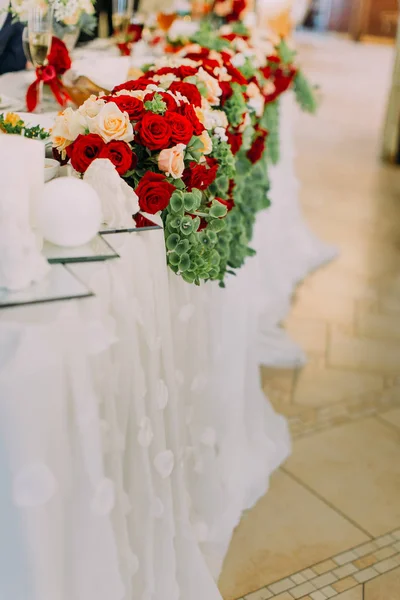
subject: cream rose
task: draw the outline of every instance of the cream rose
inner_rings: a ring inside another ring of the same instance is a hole
[[[86,117],[93,118],[97,116],[101,108],[105,103],[105,101],[101,99],[94,95],[91,95],[78,109],[79,113]]]
[[[181,177],[183,173],[185,167],[184,162],[184,151],[187,145],[183,144],[178,144],[171,148],[162,150],[159,155],[158,160],[158,166],[160,170],[165,172],[167,176],[171,176],[172,178],[177,179]]]
[[[128,142],[132,141],[134,137],[132,124],[130,122],[128,114],[126,112],[122,112],[116,104],[112,102],[109,102],[102,106],[97,116],[92,119],[88,119],[91,133],[95,133],[101,136],[103,140],[107,143],[113,140],[119,140]]]
[[[215,3],[214,7],[214,11],[218,16],[223,17],[227,16],[232,10],[233,8],[233,4],[232,0],[224,0],[223,2],[219,2]]]
[[[198,79],[205,84],[207,92],[207,99],[210,104],[214,106],[219,104],[219,98],[222,94],[222,91],[217,80],[206,72],[202,67],[200,67],[197,74]]]
[[[85,117],[81,114],[71,108],[68,108],[56,117],[54,125],[52,129],[51,135],[53,146],[64,155],[66,147],[76,140],[77,136],[85,132],[87,125]]]
[[[205,129],[200,136],[200,140],[202,141],[203,145],[201,149],[202,153],[205,155],[207,155],[211,153],[213,149],[213,146],[212,141],[207,131]]]

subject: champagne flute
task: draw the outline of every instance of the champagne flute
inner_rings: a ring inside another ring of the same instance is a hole
[[[44,66],[47,62],[47,56],[50,49],[52,37],[53,15],[52,7],[45,5],[35,5],[30,10],[28,16],[28,29],[29,49],[32,62],[35,68]],[[41,108],[43,92],[43,81],[39,81],[37,112],[40,112]]]
[[[134,0],[113,0],[112,5],[112,19],[114,34],[118,42],[119,41],[124,42],[127,36],[128,30],[129,25],[133,14],[133,10]]]

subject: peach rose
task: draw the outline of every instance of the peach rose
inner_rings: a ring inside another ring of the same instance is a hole
[[[213,146],[212,141],[207,131],[205,129],[200,136],[200,140],[202,141],[203,145],[201,149],[202,153],[205,155],[207,155],[211,153],[213,149]]]
[[[110,102],[102,106],[97,116],[92,119],[88,119],[90,132],[95,133],[101,136],[103,140],[107,143],[113,140],[119,140],[128,142],[132,141],[134,137],[132,124],[130,122],[128,114],[126,112],[122,112],[114,102]]]
[[[230,12],[232,12],[233,7],[233,3],[232,0],[224,0],[223,2],[219,2],[215,3],[214,7],[214,11],[218,16],[223,17],[227,16]]]
[[[75,111],[71,108],[68,108],[56,117],[54,125],[52,129],[51,135],[53,146],[64,156],[66,147],[76,140],[79,134],[84,134],[87,124],[84,116],[77,111]]]
[[[92,95],[79,107],[78,111],[83,115],[90,118],[93,118],[97,116],[101,108],[105,103],[105,101],[101,99],[94,95]]]
[[[184,151],[187,145],[183,144],[178,144],[171,148],[162,150],[159,155],[158,160],[158,166],[161,171],[165,172],[167,176],[171,176],[172,178],[177,179],[181,177],[183,173],[185,167],[184,162]]]
[[[205,84],[207,92],[207,99],[210,104],[214,106],[220,104],[219,98],[222,94],[222,91],[217,80],[206,72],[202,67],[200,67],[197,74],[198,79]]]

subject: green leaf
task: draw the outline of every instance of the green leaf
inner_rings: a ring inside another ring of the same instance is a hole
[[[178,234],[174,233],[171,233],[166,240],[166,246],[169,251],[174,250],[179,242],[180,238]]]
[[[192,233],[193,229],[193,221],[191,217],[186,216],[182,219],[180,227],[181,232],[185,235],[189,235]]]
[[[297,52],[289,48],[289,47],[284,39],[282,39],[277,47],[277,48],[279,56],[283,64],[288,65],[293,64],[295,56],[296,56]]]
[[[190,268],[191,264],[190,258],[188,254],[186,253],[181,255],[179,263],[179,269],[181,272],[185,272],[186,271]]]
[[[227,212],[227,207],[219,202],[217,201],[213,201],[210,211],[209,215],[215,218],[220,218],[225,216]]]
[[[184,197],[182,192],[178,190],[172,194],[170,201],[170,206],[171,210],[175,213],[182,213],[183,215],[184,205]]]
[[[144,107],[148,110],[156,114],[160,114],[162,115],[166,112],[167,108],[167,104],[166,103],[162,98],[160,94],[156,93],[153,99],[145,102]]]
[[[175,252],[180,256],[185,253],[188,252],[190,245],[189,241],[186,239],[184,239],[180,241],[175,248]]]
[[[316,99],[311,86],[307,80],[302,73],[298,71],[294,79],[294,90],[297,102],[303,110],[312,114],[316,112],[317,108],[317,104]]]
[[[168,257],[169,263],[172,265],[177,266],[179,263],[180,259],[180,255],[174,252],[172,252]]]

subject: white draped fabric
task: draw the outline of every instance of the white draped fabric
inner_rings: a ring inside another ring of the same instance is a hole
[[[75,265],[74,270],[96,293],[96,298],[63,306],[37,307],[3,312],[0,324],[2,351],[0,370],[0,462],[3,466],[0,520],[5,535],[0,538],[1,557],[0,596],[21,600],[86,600],[91,597],[100,600],[220,599],[216,579],[233,530],[243,510],[252,505],[267,488],[268,477],[290,451],[285,421],[274,414],[260,391],[254,341],[257,325],[254,301],[246,291],[252,280],[252,260],[226,291],[213,286],[194,288],[172,274],[167,278],[162,232],[109,235],[121,258],[110,263]]]
[[[242,515],[267,490],[269,477],[291,450],[285,419],[276,415],[260,389],[258,363],[285,365],[305,360],[301,350],[285,337],[278,325],[288,310],[294,284],[334,254],[311,234],[302,219],[298,203],[298,186],[294,173],[290,115],[292,99],[286,99],[282,111],[282,162],[272,171],[272,208],[259,215],[254,243],[258,252],[222,290],[217,285],[190,286],[167,270],[162,231],[108,235],[108,239],[122,257],[106,263],[81,264],[69,267],[97,293],[95,299],[1,311],[0,321],[0,598],[23,600],[221,600],[216,582],[234,528]],[[22,86],[17,76],[0,77],[0,90],[11,96]]]

